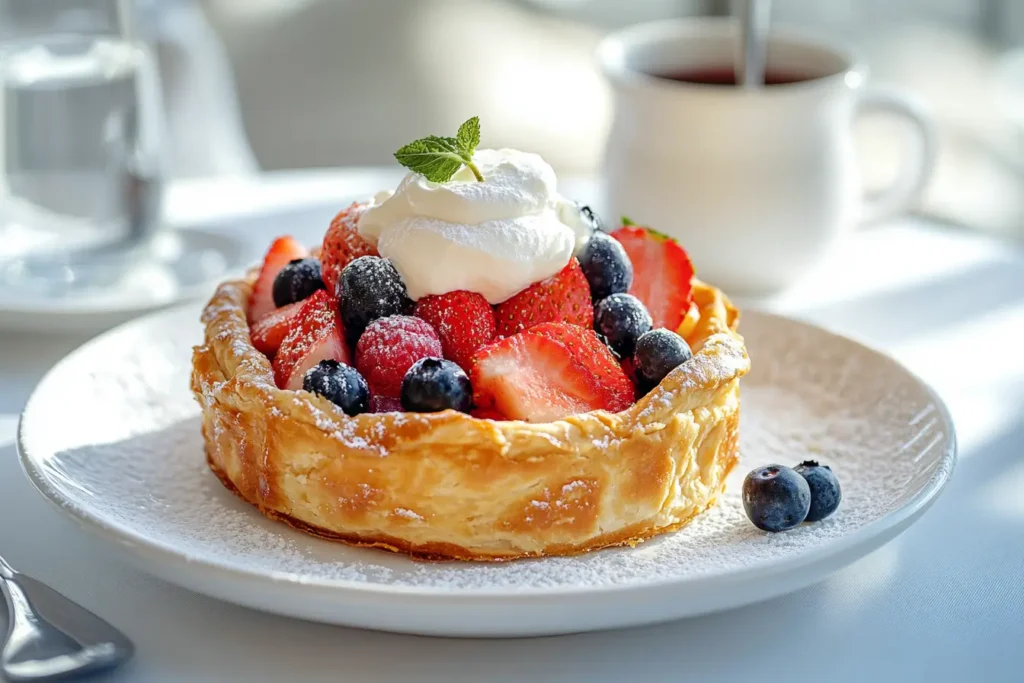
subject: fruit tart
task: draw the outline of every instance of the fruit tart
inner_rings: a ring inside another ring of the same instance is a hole
[[[207,461],[222,483],[267,515],[317,536],[424,557],[483,561],[577,553],[636,542],[680,528],[716,502],[738,457],[739,381],[749,368],[735,309],[721,291],[697,279],[686,251],[672,239],[626,220],[612,230],[589,209],[557,194],[555,173],[539,156],[513,150],[477,150],[479,123],[471,118],[454,137],[429,137],[401,148],[395,158],[411,170],[395,190],[341,209],[314,250],[286,236],[273,241],[260,268],[220,286],[202,313],[206,341],[194,349],[191,388],[200,405]]]

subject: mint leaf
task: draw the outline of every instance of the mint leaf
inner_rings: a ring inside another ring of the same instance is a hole
[[[397,161],[402,165],[434,182],[441,183],[449,181],[464,164],[473,172],[476,179],[481,182],[485,180],[473,161],[473,155],[480,136],[478,117],[474,117],[461,124],[456,138],[435,136],[431,135],[402,146],[394,155]]]
[[[622,216],[621,219],[621,223],[623,226],[627,226],[636,225],[636,224],[633,220],[626,216]]]
[[[456,137],[460,150],[471,159],[474,152],[480,141],[480,130],[479,117],[474,116],[466,121],[459,127]]]

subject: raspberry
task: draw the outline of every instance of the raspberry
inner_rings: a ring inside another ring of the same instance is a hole
[[[444,294],[428,296],[420,299],[415,308],[415,315],[428,322],[436,331],[440,339],[445,358],[452,360],[469,373],[471,365],[470,360],[478,349],[494,340],[496,332],[495,315],[490,305],[482,295],[466,291],[455,291]]]
[[[419,359],[427,357],[441,358],[443,354],[441,343],[436,332],[426,321],[410,316],[396,315],[376,320],[367,327],[358,341],[356,349],[356,367],[366,379],[373,395],[395,398],[400,397],[402,382],[408,369]]]

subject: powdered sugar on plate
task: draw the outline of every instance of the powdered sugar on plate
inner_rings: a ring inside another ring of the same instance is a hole
[[[140,321],[99,338],[62,361],[41,384],[26,410],[22,432],[25,467],[42,491],[77,516],[137,543],[155,545],[191,562],[238,570],[282,581],[378,589],[514,592],[691,581],[760,566],[823,549],[843,537],[858,532],[937,487],[951,469],[953,436],[945,411],[928,390],[893,361],[848,340],[783,318],[746,313],[742,328],[754,367],[742,383],[741,462],[719,504],[684,529],[631,548],[611,549],[575,557],[517,561],[499,564],[424,563],[378,550],[353,548],[313,538],[267,518],[226,490],[207,467],[203,453],[198,408],[188,389],[192,345],[201,339],[197,310],[189,308]],[[841,480],[845,499],[838,513],[824,522],[773,535],[760,532],[745,519],[738,495],[741,480],[751,468],[772,462],[793,465],[807,458],[831,465]],[[397,509],[393,513],[417,524],[423,519],[413,510]],[[91,397],[71,408],[66,400],[71,387],[76,395]]]

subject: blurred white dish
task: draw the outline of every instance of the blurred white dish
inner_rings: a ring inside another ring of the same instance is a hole
[[[111,285],[93,287],[78,293],[46,295],[33,293],[25,288],[0,286],[0,330],[43,333],[86,334],[96,333],[148,312],[209,295],[219,281],[254,258],[247,245],[227,232],[193,229],[163,231],[154,240],[151,257],[141,259]]]
[[[949,478],[955,462],[955,438],[947,409],[930,389],[887,356],[813,326],[772,315],[748,312],[741,325],[754,365],[743,385],[740,464],[719,504],[683,530],[631,548],[610,549],[584,555],[492,564],[418,562],[380,550],[352,548],[312,537],[268,519],[224,488],[204,462],[198,407],[188,389],[192,345],[202,340],[198,306],[188,306],[138,320],[97,338],[58,363],[41,382],[27,404],[19,427],[19,453],[29,479],[48,500],[142,569],[189,589],[249,607],[316,621],[401,632],[464,637],[546,635],[630,626],[691,616],[760,601],[808,586],[892,539],[926,511]],[[843,507],[829,520],[771,536],[758,531],[746,520],[739,499],[740,482],[749,468],[775,461],[793,465],[806,458],[819,458],[837,471],[844,489]],[[68,388],[89,399],[68,407]]]

